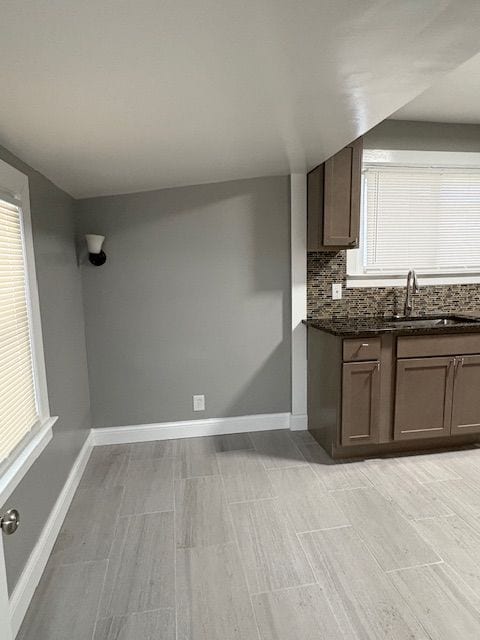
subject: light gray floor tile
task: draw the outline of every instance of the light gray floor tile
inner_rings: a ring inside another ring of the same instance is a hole
[[[236,434],[230,434],[214,436],[214,444],[216,452],[222,452],[253,449],[253,443],[248,433],[238,433]]]
[[[290,432],[290,437],[302,454],[307,461],[311,455],[309,451],[309,447],[320,447],[319,443],[314,439],[308,431],[297,432],[293,431],[295,432]],[[334,462],[328,455],[324,449],[322,449],[325,455],[325,459],[329,459],[333,465]]]
[[[216,436],[210,436],[206,437],[202,437],[184,438],[177,440],[177,455],[182,456],[186,455],[195,456],[211,453],[215,453],[217,451]]]
[[[307,586],[283,590],[272,593],[266,593],[253,596],[252,599],[262,640],[352,640],[355,636],[346,633],[342,630],[322,589],[319,585]]]
[[[386,571],[430,563],[439,562],[441,559],[433,550],[419,535],[411,524],[382,496],[374,489],[357,489],[349,491],[335,492],[335,499],[374,555],[381,566]]]
[[[187,454],[175,459],[175,478],[182,479],[195,478],[209,476],[219,475],[219,470],[215,453],[204,453],[206,454],[195,455]]]
[[[337,616],[343,629],[347,629],[351,626],[348,638],[357,637],[362,640],[427,640],[427,635],[404,602],[390,583],[386,575],[380,568],[352,526],[339,529],[302,534],[300,537],[319,583]]]
[[[274,495],[270,481],[261,459],[256,451],[252,450],[231,451],[231,452],[219,453],[217,456],[220,472],[223,478],[225,491],[228,502],[235,502],[273,497]]]
[[[176,544],[178,548],[188,548],[218,544],[233,541],[234,537],[232,526],[221,478],[220,476],[205,477],[175,481],[175,510]]]
[[[121,616],[130,613],[136,613],[161,608],[174,607],[174,533],[172,512],[150,514],[124,517],[120,519],[116,537],[112,548],[102,600],[101,617]]]
[[[88,484],[103,489],[110,486],[124,485],[129,456],[129,445],[94,446],[81,481],[82,485]]]
[[[175,609],[159,609],[159,610],[140,613],[135,613],[125,616],[106,618],[100,619],[97,623],[93,640],[175,640],[176,635],[175,626]]]
[[[107,561],[96,561],[62,565],[49,565],[40,582],[17,638],[19,640],[91,640],[94,629],[100,595],[107,566]]]
[[[298,539],[294,532],[293,527],[282,512],[279,501],[273,499],[231,504],[230,508],[245,570],[250,593],[255,593],[312,583],[314,578]]]
[[[447,468],[456,473],[471,486],[480,492],[480,450],[476,450],[474,455],[470,452],[462,452],[462,456],[457,451],[455,457],[452,456],[446,460],[445,465]]]
[[[218,475],[219,471],[216,456],[217,443],[214,436],[206,437],[185,438],[178,441],[175,475],[176,478],[187,478]]]
[[[364,461],[344,463],[333,461],[323,449],[317,444],[307,444],[301,449],[313,470],[324,485],[327,490],[335,491],[367,487],[373,486],[362,472]]]
[[[391,460],[387,459],[378,461],[364,461],[363,472],[379,492],[387,499],[393,502],[408,519],[453,515],[452,510],[440,500],[438,496],[427,486],[421,486],[418,482],[406,477],[403,467]]]
[[[466,593],[467,587],[458,583],[456,577],[446,564],[420,567],[392,573],[388,577],[392,581],[421,622],[432,640],[451,640],[455,639],[470,640],[477,640],[480,636],[480,614]]]
[[[127,469],[124,493],[121,509],[121,515],[129,515],[174,510],[174,460],[170,458],[151,459],[130,460]]]
[[[421,484],[425,484],[447,480],[451,480],[460,479],[460,476],[443,464],[441,454],[436,456],[431,454],[427,455],[406,456],[391,460],[400,467],[406,481],[411,480],[415,481]]]
[[[175,459],[175,477],[181,479],[215,475],[219,475],[219,470],[216,457],[215,441],[213,437],[207,438],[186,438],[178,441],[177,457]]]
[[[445,562],[449,564],[476,593],[480,594],[480,521],[476,521],[476,529],[471,528],[459,515],[447,518],[422,520],[415,523],[417,530],[424,538],[437,552]]]
[[[201,548],[177,550],[177,580],[178,636],[179,640],[256,640],[258,636],[252,608],[236,544],[230,544]]]
[[[317,442],[308,430],[300,430],[296,431],[291,431],[290,436],[300,449],[301,445],[310,444],[316,444]]]
[[[440,482],[429,485],[430,489],[448,506],[456,513],[462,516],[467,515],[467,516],[480,514],[480,491],[463,480],[455,480],[451,481]]]
[[[332,494],[326,491],[310,466],[269,470],[268,475],[275,493],[278,497],[282,510],[288,515],[297,533],[314,530],[335,527],[349,524],[349,520],[336,503]]]
[[[175,536],[180,569],[177,593],[182,625],[176,640],[297,640],[427,640],[411,615],[412,607],[433,640],[479,638],[480,569],[480,449],[472,448],[442,453],[346,463],[333,462],[307,432],[241,434],[99,447],[95,448],[18,638],[24,640],[91,640],[97,611],[100,615],[93,640],[175,640]],[[172,508],[170,468],[174,466],[177,511],[120,517],[120,497],[125,490],[131,511]],[[252,596],[262,632],[261,639],[252,623],[252,608],[245,591]],[[441,503],[456,514],[433,517]],[[394,588],[393,582],[411,603],[411,608]],[[442,563],[425,567],[401,569],[432,562]],[[240,501],[228,507],[225,495]],[[370,476],[385,498],[374,488],[364,471]],[[381,473],[371,471],[373,465],[381,465]],[[75,562],[86,557],[95,561]]]
[[[255,449],[261,454],[264,464],[267,469],[274,468],[295,466],[296,465],[305,465],[306,461],[303,455],[290,437],[289,432],[285,430],[279,430],[275,431],[270,431],[258,432],[251,434],[251,436]]]
[[[169,440],[155,441],[135,443],[130,445],[130,460],[137,460],[154,459],[175,457],[179,452],[178,443],[179,441],[175,439]]]
[[[115,524],[118,516],[124,489],[120,486],[93,487],[82,483],[78,488],[57,539],[51,557],[55,563],[60,564],[91,560],[104,559],[108,557],[115,533]]]

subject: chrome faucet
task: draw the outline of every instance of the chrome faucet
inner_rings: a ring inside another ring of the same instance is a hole
[[[406,290],[406,295],[404,309],[404,316],[409,318],[412,314],[414,305],[413,294],[418,293],[419,287],[417,277],[414,269],[411,269],[408,273],[407,277]]]

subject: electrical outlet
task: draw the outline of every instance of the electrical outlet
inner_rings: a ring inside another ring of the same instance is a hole
[[[205,395],[193,395],[193,411],[204,411],[205,409]]]
[[[338,300],[342,298],[342,284],[340,283],[336,283],[332,284],[332,299],[334,300]]]

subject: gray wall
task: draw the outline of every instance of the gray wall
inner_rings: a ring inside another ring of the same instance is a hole
[[[80,243],[84,232],[106,235],[107,263],[98,269],[86,262],[82,270],[87,345],[93,425],[100,427],[290,411],[290,324],[289,177],[270,177],[83,200],[76,203],[77,227]],[[206,394],[206,411],[193,413],[192,394]]]
[[[51,414],[60,416],[54,428],[54,437],[40,457],[34,464],[5,506],[14,506],[21,511],[22,525],[15,535],[4,539],[9,590],[12,590],[38,538],[91,426],[80,274],[76,261],[72,207],[72,199],[40,174],[0,147],[0,158],[27,174],[29,179],[33,233],[48,386]]]
[[[440,151],[480,151],[480,125],[464,124],[453,124],[394,120],[385,120],[370,131],[364,137],[364,147],[368,149],[394,149]]]

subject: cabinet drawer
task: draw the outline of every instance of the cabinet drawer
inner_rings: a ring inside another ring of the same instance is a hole
[[[473,333],[469,334],[449,334],[399,337],[397,341],[397,358],[424,357],[474,354],[480,354],[480,333]]]
[[[377,360],[380,358],[381,348],[380,337],[376,337],[372,338],[347,339],[343,341],[343,361],[356,361]]]

